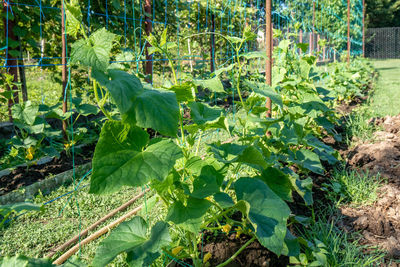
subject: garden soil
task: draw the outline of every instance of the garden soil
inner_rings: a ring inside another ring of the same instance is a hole
[[[371,120],[370,123],[375,124],[380,130],[374,133],[374,139],[372,143],[360,144],[344,153],[348,163],[352,168],[368,172],[373,175],[379,174],[386,181],[385,185],[380,188],[378,194],[378,200],[370,206],[360,208],[344,207],[341,211],[346,218],[343,222],[343,227],[361,232],[362,235],[361,244],[376,246],[387,251],[390,258],[400,259],[400,115],[395,117],[376,118]]]
[[[0,195],[3,195],[14,190],[30,185],[38,181],[44,180],[47,176],[54,175],[73,169],[72,157],[67,155],[65,152],[62,152],[59,158],[55,158],[47,164],[41,165],[35,165],[28,167],[19,167],[13,170],[10,174],[0,177]],[[81,152],[76,154],[74,158],[75,166],[81,165],[87,163],[91,161],[94,149],[94,145],[90,145],[85,147],[81,149]]]

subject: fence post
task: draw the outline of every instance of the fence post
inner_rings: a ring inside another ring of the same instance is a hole
[[[152,32],[152,22],[150,16],[151,13],[152,15],[152,11],[151,0],[145,0],[144,13],[145,11],[145,31],[147,36],[149,36]],[[149,55],[148,49],[151,45],[147,42],[146,43],[145,52],[146,56],[145,71],[145,75],[148,77],[147,80],[148,83],[152,83],[152,74],[153,66],[152,55]]]
[[[347,0],[347,62],[349,65],[350,61],[351,48],[350,31],[350,0]]]
[[[363,57],[365,57],[365,19],[366,9],[365,0],[363,0],[363,4],[362,2],[363,8],[363,17],[362,22],[363,26],[362,41],[362,49]]]
[[[18,83],[18,61],[15,57],[10,54],[10,50],[9,46],[7,50],[6,61],[6,66],[11,66],[8,69],[8,74],[13,76],[13,83]],[[6,91],[14,91],[11,98],[8,101],[8,107],[9,119],[11,123],[13,120],[12,115],[11,108],[15,103],[19,103],[18,87],[14,84],[12,87],[6,86]],[[5,38],[10,40],[17,41],[16,37],[13,30],[14,28],[14,24],[15,16],[13,20],[9,19],[7,22],[7,17],[3,17],[3,24],[5,27]],[[5,1],[3,5],[3,9],[5,14],[11,10],[11,1],[7,2]]]
[[[271,17],[272,11],[272,7],[271,0],[266,0],[266,9],[265,7],[266,13],[266,57],[267,55],[266,64],[266,74],[265,72],[266,83],[271,86],[272,84],[272,15]],[[271,112],[272,106],[271,99],[267,97],[266,103],[267,113],[267,117],[270,118],[271,116]]]
[[[215,70],[215,33],[215,17],[214,10],[211,10],[211,26],[210,45],[210,70],[212,74]]]
[[[65,17],[64,0],[62,0],[61,3],[61,22],[62,44],[62,109],[64,114],[66,113],[68,109],[67,102],[67,72],[66,51],[66,43],[65,22]],[[67,120],[63,120],[62,123],[63,136],[65,141],[68,140],[67,133]]]
[[[314,43],[315,27],[315,16],[316,4],[314,0],[313,1],[313,21],[312,32],[310,34],[310,56],[314,51]]]

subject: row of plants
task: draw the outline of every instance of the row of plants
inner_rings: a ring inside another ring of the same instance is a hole
[[[61,103],[51,106],[43,104],[37,104],[30,101],[14,104],[12,110],[14,133],[11,138],[2,140],[4,148],[0,156],[0,169],[3,169],[16,166],[23,163],[30,165],[34,164],[41,158],[45,156],[54,157],[60,157],[60,152],[65,151],[70,154],[71,147],[78,144],[83,145],[95,142],[99,127],[101,127],[101,118],[96,119],[95,115],[99,113],[97,106],[87,103],[82,103],[81,98],[72,98],[72,110],[64,114],[60,108]],[[67,131],[65,136],[60,128],[61,120],[68,120],[72,126]],[[95,118],[89,119],[89,115]]]
[[[207,79],[197,80],[188,75],[183,79],[178,79],[176,67],[170,53],[178,44],[167,40],[168,33],[165,29],[160,36],[148,35],[147,40],[151,45],[151,53],[165,54],[168,59],[172,79],[159,88],[154,88],[126,70],[122,64],[110,64],[112,51],[118,47],[119,37],[103,28],[87,37],[81,23],[77,32],[83,37],[72,45],[71,63],[90,71],[90,78],[97,105],[106,118],[94,153],[90,192],[94,194],[104,194],[116,192],[126,186],[134,187],[147,185],[157,193],[155,198],[164,208],[166,212],[163,220],[149,223],[139,216],[121,224],[100,245],[91,265],[103,266],[109,263],[119,254],[126,253],[126,263],[132,266],[149,266],[164,252],[180,260],[189,260],[195,266],[206,266],[210,256],[201,255],[198,248],[204,231],[229,233],[232,229],[248,236],[249,241],[241,248],[239,252],[256,240],[263,246],[277,255],[290,256],[292,263],[302,265],[306,261],[324,266],[323,257],[301,254],[304,248],[311,245],[304,238],[298,237],[287,228],[299,220],[289,207],[295,193],[301,196],[306,206],[312,206],[312,174],[323,175],[324,171],[321,161],[334,165],[340,156],[335,150],[319,140],[327,134],[339,138],[335,131],[335,126],[338,116],[331,106],[347,93],[332,95],[335,86],[328,88],[317,87],[325,76],[316,66],[316,56],[305,54],[308,45],[293,43],[290,38],[280,42],[274,52],[273,85],[268,87],[262,75],[248,72],[248,61],[265,59],[265,54],[261,52],[242,53],[245,43],[255,39],[256,35],[246,26],[242,37],[220,36],[232,47],[236,55],[230,65],[215,72]],[[208,90],[209,94],[226,94],[221,78],[228,76],[238,99],[232,114],[217,106],[211,106],[198,97],[199,87]],[[223,132],[225,138],[206,144],[206,153],[199,153],[203,135],[215,130]],[[361,68],[358,75],[363,78],[348,80],[350,84],[367,82],[368,69]],[[265,103],[267,97],[273,101],[272,118],[268,118]],[[151,138],[146,129],[153,129],[164,137]],[[3,258],[2,265],[15,260],[31,261],[25,258]],[[109,108],[105,105],[110,97],[117,110]],[[234,255],[219,266],[225,266],[234,260]],[[350,73],[354,70],[343,68]],[[300,48],[304,53],[298,54]]]

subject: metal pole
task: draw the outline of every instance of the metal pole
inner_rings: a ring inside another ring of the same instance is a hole
[[[61,3],[61,20],[62,42],[62,107],[63,113],[66,113],[68,109],[67,102],[67,96],[66,98],[67,92],[67,72],[66,51],[66,44],[65,23],[65,15],[64,4],[64,0],[62,0]],[[67,140],[67,120],[63,120],[62,123],[62,128],[63,132],[64,140]]]
[[[266,83],[271,86],[272,84],[272,16],[271,18],[272,11],[272,7],[271,0],[266,0],[266,9],[265,7],[266,13],[266,57],[267,55],[266,64],[266,74],[265,72]],[[270,118],[271,116],[271,110],[272,106],[271,99],[267,97],[266,103],[267,113],[267,117]]]
[[[351,49],[350,32],[350,0],[347,0],[347,39],[348,37],[347,42],[347,63],[350,63],[350,55]]]
[[[152,15],[152,11],[151,0],[145,0],[144,13],[145,11],[145,31],[147,36],[151,35],[152,29],[152,22],[150,16],[151,13]],[[148,78],[147,77],[147,82],[152,83],[152,74],[153,66],[152,55],[149,55],[148,49],[151,45],[147,42],[146,44],[145,51],[146,57],[145,70],[145,74]]]

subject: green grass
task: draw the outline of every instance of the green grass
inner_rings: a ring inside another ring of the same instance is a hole
[[[308,254],[308,258],[313,257],[318,257],[317,252],[321,258],[321,254],[324,254],[327,266],[374,266],[378,266],[384,254],[379,251],[376,251],[368,254],[364,253],[364,247],[359,245],[357,239],[359,234],[353,233],[347,233],[338,227],[338,222],[342,219],[339,214],[338,215],[334,209],[328,209],[320,215],[317,221],[310,224],[303,232],[302,237],[311,242],[313,250],[306,249],[306,254]]]
[[[395,60],[373,61],[373,64],[379,73],[379,79],[369,105],[372,115],[378,117],[383,117],[388,115],[392,116],[400,114],[400,59]]]
[[[334,200],[334,205],[339,206],[343,204],[354,206],[358,206],[371,205],[379,198],[377,193],[382,184],[383,180],[380,175],[371,175],[367,172],[359,172],[355,170],[347,170],[344,168],[333,170],[331,181],[324,186],[330,199]]]
[[[134,189],[130,188],[125,189],[111,195],[105,195],[99,196],[88,193],[88,186],[77,191],[76,195],[69,195],[46,205],[43,212],[32,212],[19,217],[6,228],[0,231],[0,256],[20,254],[33,257],[42,257],[46,255],[51,248],[62,244],[77,234],[79,231],[84,229],[104,216],[112,210],[118,207],[142,191],[141,188]],[[81,259],[88,264],[93,259],[97,247],[100,241],[104,239],[106,235],[82,247],[81,252]],[[39,195],[35,197],[34,202],[40,204],[55,198],[70,191],[74,188],[72,184],[68,186],[62,186],[47,196]],[[124,214],[126,212],[120,212],[99,227],[103,227]],[[113,263],[114,266],[122,266],[122,256],[119,256]],[[130,207],[129,210],[143,203],[143,200],[139,200]],[[151,216],[144,209],[141,215],[145,218]],[[152,195],[148,192],[146,196],[146,200]],[[69,202],[67,202],[69,196],[72,196]],[[89,232],[89,235],[99,229]],[[55,257],[56,258],[62,254],[58,253]],[[159,214],[159,212],[154,212],[154,214]]]

